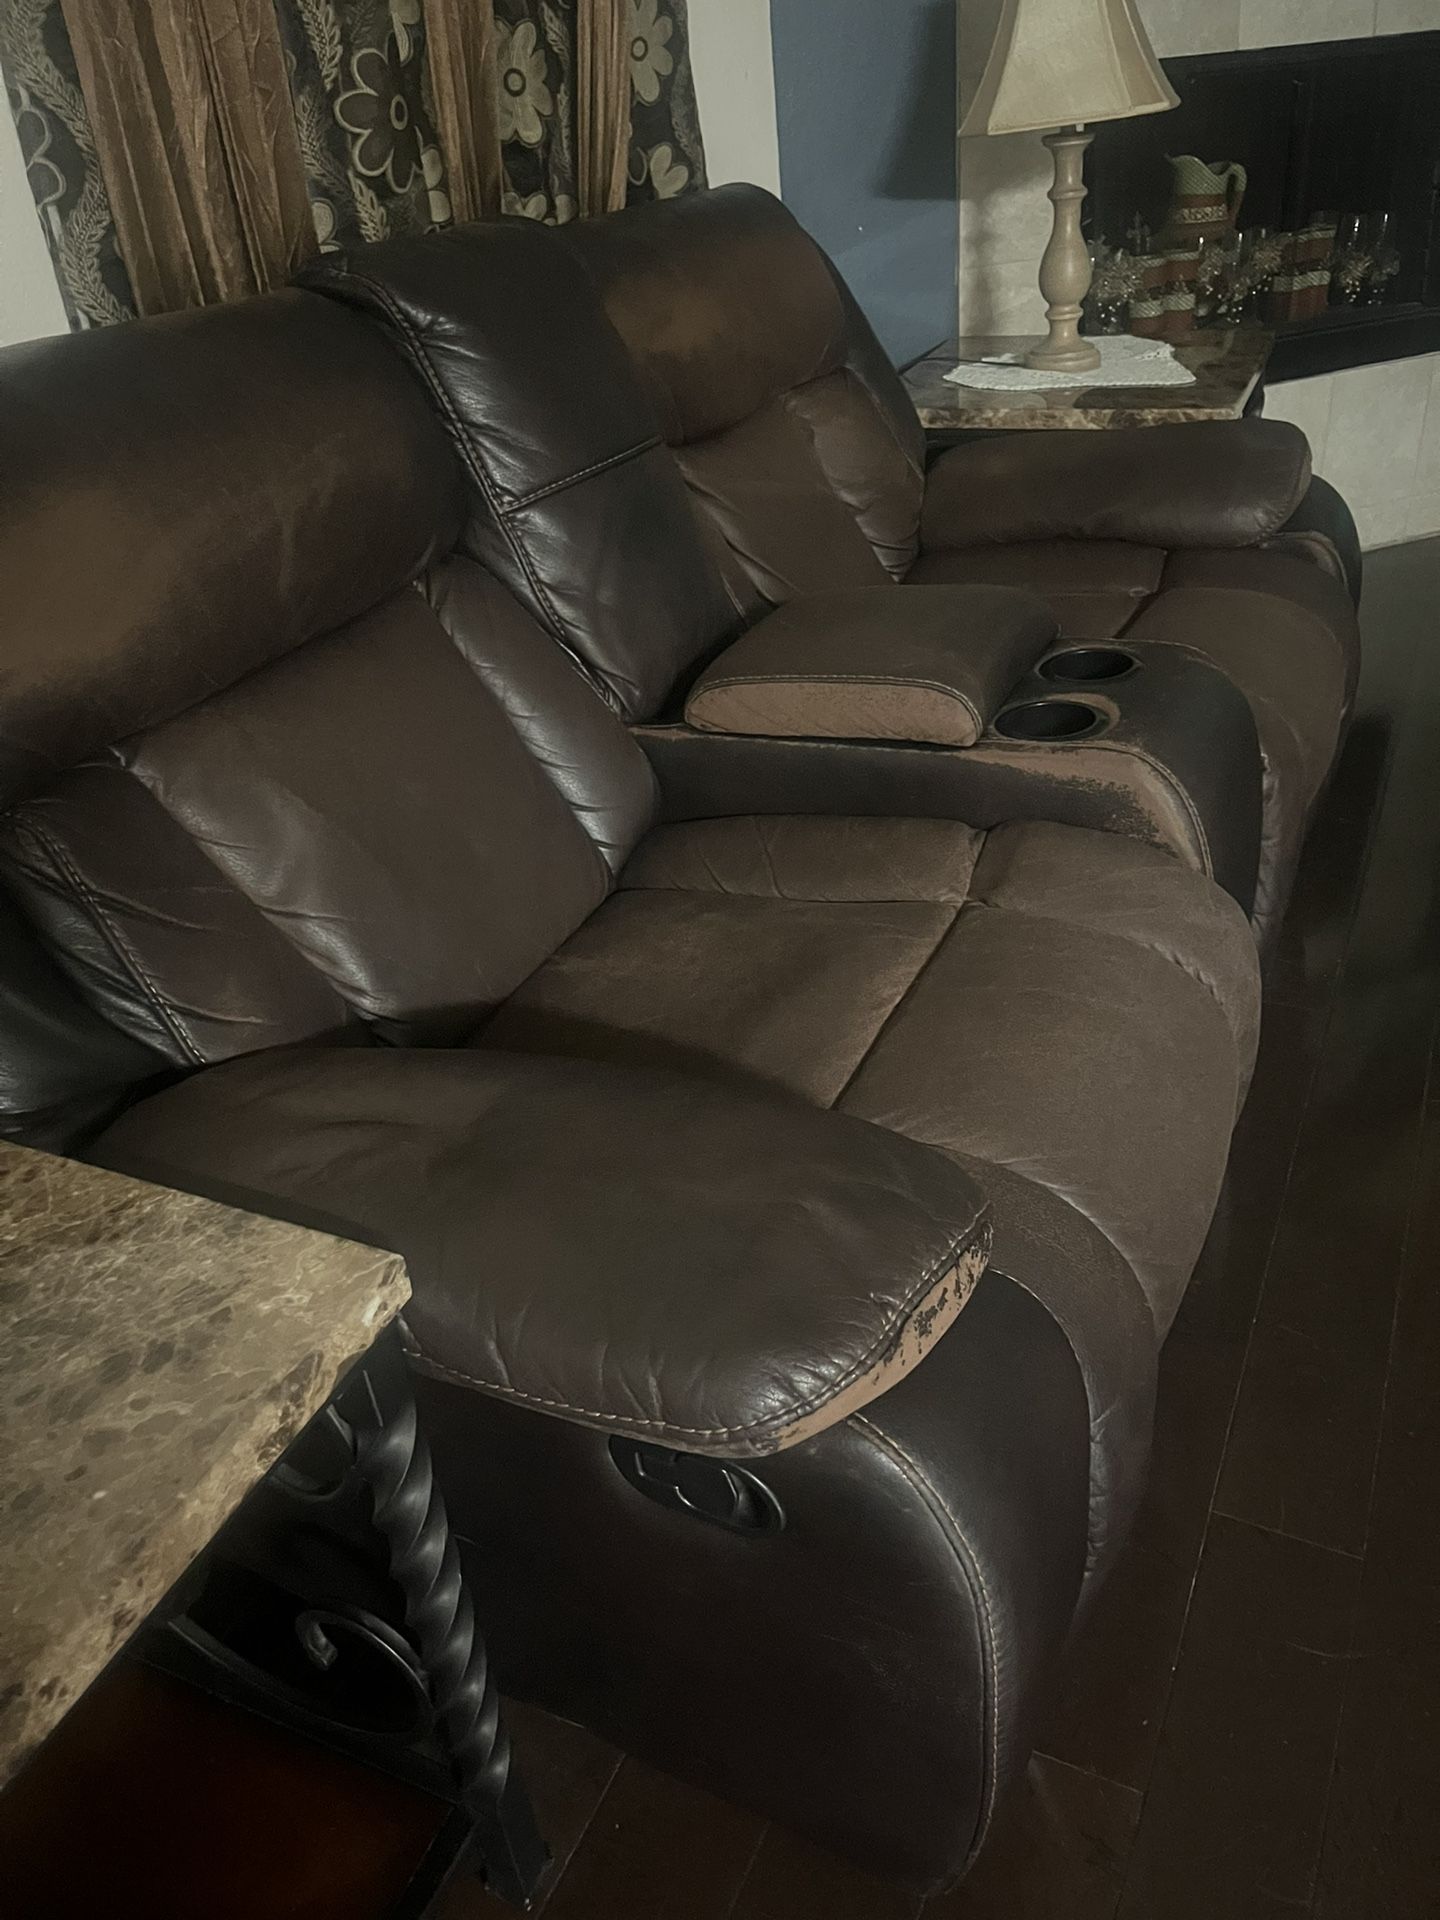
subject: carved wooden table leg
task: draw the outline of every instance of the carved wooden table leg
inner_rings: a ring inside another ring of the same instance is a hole
[[[387,1545],[389,1573],[404,1599],[406,1630],[430,1694],[436,1743],[452,1769],[458,1810],[468,1819],[472,1847],[494,1892],[522,1907],[528,1906],[549,1859],[517,1772],[458,1550],[433,1473],[429,1448],[419,1425],[408,1369],[396,1342],[386,1340],[336,1398],[336,1409],[354,1433],[356,1467],[370,1495],[372,1524]]]
[[[549,1860],[515,1763],[461,1560],[419,1424],[407,1365],[396,1335],[389,1331],[351,1372],[322,1414],[248,1498],[175,1594],[143,1644],[143,1657],[219,1696],[411,1782],[451,1806],[394,1920],[422,1920],[451,1876],[463,1867],[478,1873],[495,1894],[528,1910]],[[366,1674],[386,1673],[412,1704],[400,1724],[387,1724]]]

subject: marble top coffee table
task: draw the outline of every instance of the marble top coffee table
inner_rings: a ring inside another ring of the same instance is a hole
[[[935,434],[988,430],[1096,430],[1239,419],[1262,376],[1274,344],[1274,335],[1260,327],[1202,329],[1173,343],[1179,360],[1197,375],[1195,384],[1187,387],[1084,388],[1008,392],[959,386],[944,379],[960,359],[973,360],[992,354],[1021,351],[1033,342],[1023,337],[972,337],[948,342],[911,366],[902,377],[924,427]]]

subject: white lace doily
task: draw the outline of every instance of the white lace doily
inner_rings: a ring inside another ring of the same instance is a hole
[[[1094,388],[1171,387],[1195,385],[1196,375],[1178,361],[1169,342],[1123,335],[1091,337],[1091,343],[1098,347],[1102,359],[1098,368],[1082,374],[1047,372],[1025,367],[1022,352],[986,356],[982,361],[963,362],[943,377],[950,383],[971,388],[998,391],[1074,391]]]

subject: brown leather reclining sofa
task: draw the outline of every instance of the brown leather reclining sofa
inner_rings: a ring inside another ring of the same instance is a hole
[[[742,808],[950,815],[980,826],[1031,817],[1134,833],[1217,878],[1270,935],[1282,913],[1307,824],[1340,746],[1358,671],[1358,554],[1348,513],[1312,475],[1303,435],[1265,420],[1117,432],[992,435],[927,461],[914,406],[830,262],[776,199],[754,187],[728,187],[557,229],[499,222],[324,258],[306,280],[369,314],[409,359],[449,429],[471,480],[467,548],[496,571],[638,734],[673,812],[724,815]]]
[[[625,720],[658,711],[736,622],[719,561],[664,446],[611,464],[616,493],[579,490],[587,450],[625,433],[634,389],[588,374],[573,411],[532,416],[513,367],[457,410],[476,343],[464,328],[428,393],[370,322],[309,291],[13,349],[0,357],[0,931],[5,997],[0,1113],[13,1136],[398,1247],[413,1273],[407,1336],[453,1519],[480,1547],[481,1608],[505,1685],[884,1870],[933,1886],[964,1870],[1032,1736],[1037,1708],[1082,1603],[1126,1530],[1144,1468],[1158,1352],[1206,1234],[1256,1045],[1257,957],[1243,911],[1196,863],[1136,836],[1034,817],[968,820],[939,805],[887,810],[835,759],[838,796],[778,775],[686,815],[690,775]],[[1028,599],[999,593],[968,603],[976,635],[1010,620],[1043,652],[1052,629]],[[504,500],[470,444],[488,407],[519,474]],[[596,662],[600,634],[636,679],[632,711]],[[1310,561],[1257,549],[1240,560],[1327,581]]]

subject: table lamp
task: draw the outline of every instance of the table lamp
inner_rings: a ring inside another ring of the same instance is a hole
[[[1158,63],[1132,0],[1004,0],[992,52],[960,135],[1048,131],[1044,141],[1054,158],[1054,229],[1041,263],[1039,285],[1047,304],[1048,339],[1026,355],[1027,366],[1048,372],[1085,373],[1100,366],[1100,352],[1078,332],[1083,303],[1091,285],[1092,265],[1081,227],[1080,210],[1085,197],[1084,156],[1094,137],[1084,130],[1088,124],[1170,110],[1180,103]]]

